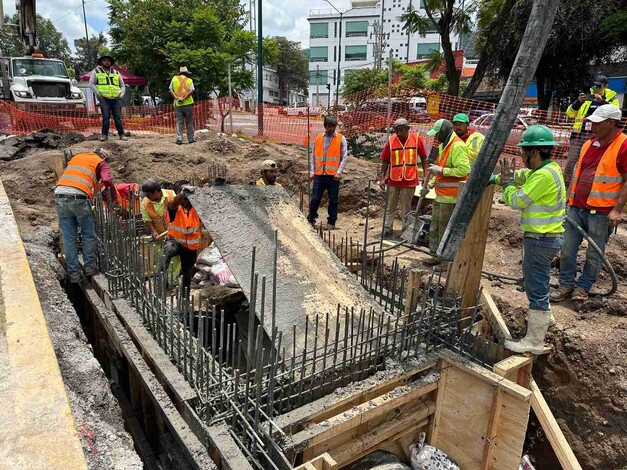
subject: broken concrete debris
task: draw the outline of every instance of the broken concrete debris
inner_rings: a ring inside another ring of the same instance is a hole
[[[0,137],[0,161],[8,161],[17,159],[26,155],[29,150],[34,149],[55,149],[64,148],[88,140],[93,140],[93,137],[86,138],[83,134],[73,131],[62,134],[58,133],[48,128],[44,128],[36,132],[23,136],[8,135]]]

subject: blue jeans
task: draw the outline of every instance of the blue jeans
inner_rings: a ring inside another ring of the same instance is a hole
[[[328,193],[329,202],[328,205],[328,224],[333,225],[336,223],[339,203],[339,195],[340,181],[329,175],[316,175],[314,178],[310,203],[308,219],[310,223],[314,223],[318,216],[318,211],[325,189]]]
[[[64,197],[56,196],[56,209],[59,219],[66,261],[66,266],[71,282],[78,282],[80,278],[80,267],[78,259],[77,228],[81,226],[83,261],[85,273],[88,277],[98,272],[96,251],[97,243],[91,200],[84,198]]]
[[[544,311],[550,311],[550,272],[552,259],[556,257],[560,250],[562,243],[562,237],[545,237],[533,238],[526,235],[523,239],[523,266],[524,286],[527,297],[529,301],[529,309]]]
[[[99,101],[102,114],[102,136],[108,136],[109,132],[111,115],[113,115],[115,126],[119,136],[124,136],[124,130],[121,115],[122,101],[119,99],[99,98]]]
[[[588,293],[599,276],[603,261],[594,248],[588,246],[586,253],[586,259],[582,274],[577,281],[577,256],[583,237],[577,230],[568,223],[565,224],[565,236],[561,254],[559,282],[560,287],[572,288],[579,287]],[[592,214],[590,210],[574,207],[569,207],[567,215],[571,219],[585,230],[604,253],[609,238],[610,230],[608,224],[608,214],[596,212]]]

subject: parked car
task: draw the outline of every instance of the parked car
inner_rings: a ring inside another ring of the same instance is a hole
[[[320,116],[322,112],[320,107],[311,106],[306,102],[296,102],[288,106],[283,108],[283,112],[288,116],[306,116],[309,112],[309,116]]]
[[[362,103],[355,109],[344,112],[340,117],[343,129],[346,134],[351,135],[360,134],[375,131],[384,131],[388,126],[392,126],[395,120],[401,117],[410,120],[412,119],[412,113],[410,105],[408,101],[392,99],[391,115],[388,121],[388,102],[385,98],[384,99],[369,100]]]

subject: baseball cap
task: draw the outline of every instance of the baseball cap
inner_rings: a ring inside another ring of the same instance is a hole
[[[622,113],[620,109],[610,104],[606,104],[598,107],[593,114],[586,118],[589,121],[597,123],[602,122],[608,119],[618,120],[620,121],[622,117]]]
[[[400,118],[396,119],[393,125],[393,128],[401,127],[405,126],[409,127],[409,124],[407,120],[403,118]]]
[[[609,80],[608,80],[607,76],[598,74],[600,75],[597,75],[593,83],[591,84],[601,86],[607,84],[608,84]]]
[[[277,164],[272,160],[264,160],[262,164],[262,171],[268,170],[277,169]]]
[[[469,117],[464,113],[458,113],[453,117],[452,122],[458,122],[465,123],[469,123]]]
[[[428,137],[429,136],[433,136],[440,132],[444,119],[438,119],[434,124],[433,128],[427,132]]]

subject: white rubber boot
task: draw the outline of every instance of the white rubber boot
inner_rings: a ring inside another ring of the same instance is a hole
[[[527,332],[525,337],[521,341],[505,340],[505,348],[516,353],[522,353],[529,352],[536,355],[547,354],[551,349],[544,346],[544,339],[549,327],[551,316],[549,312],[534,310],[529,310],[527,316]]]

